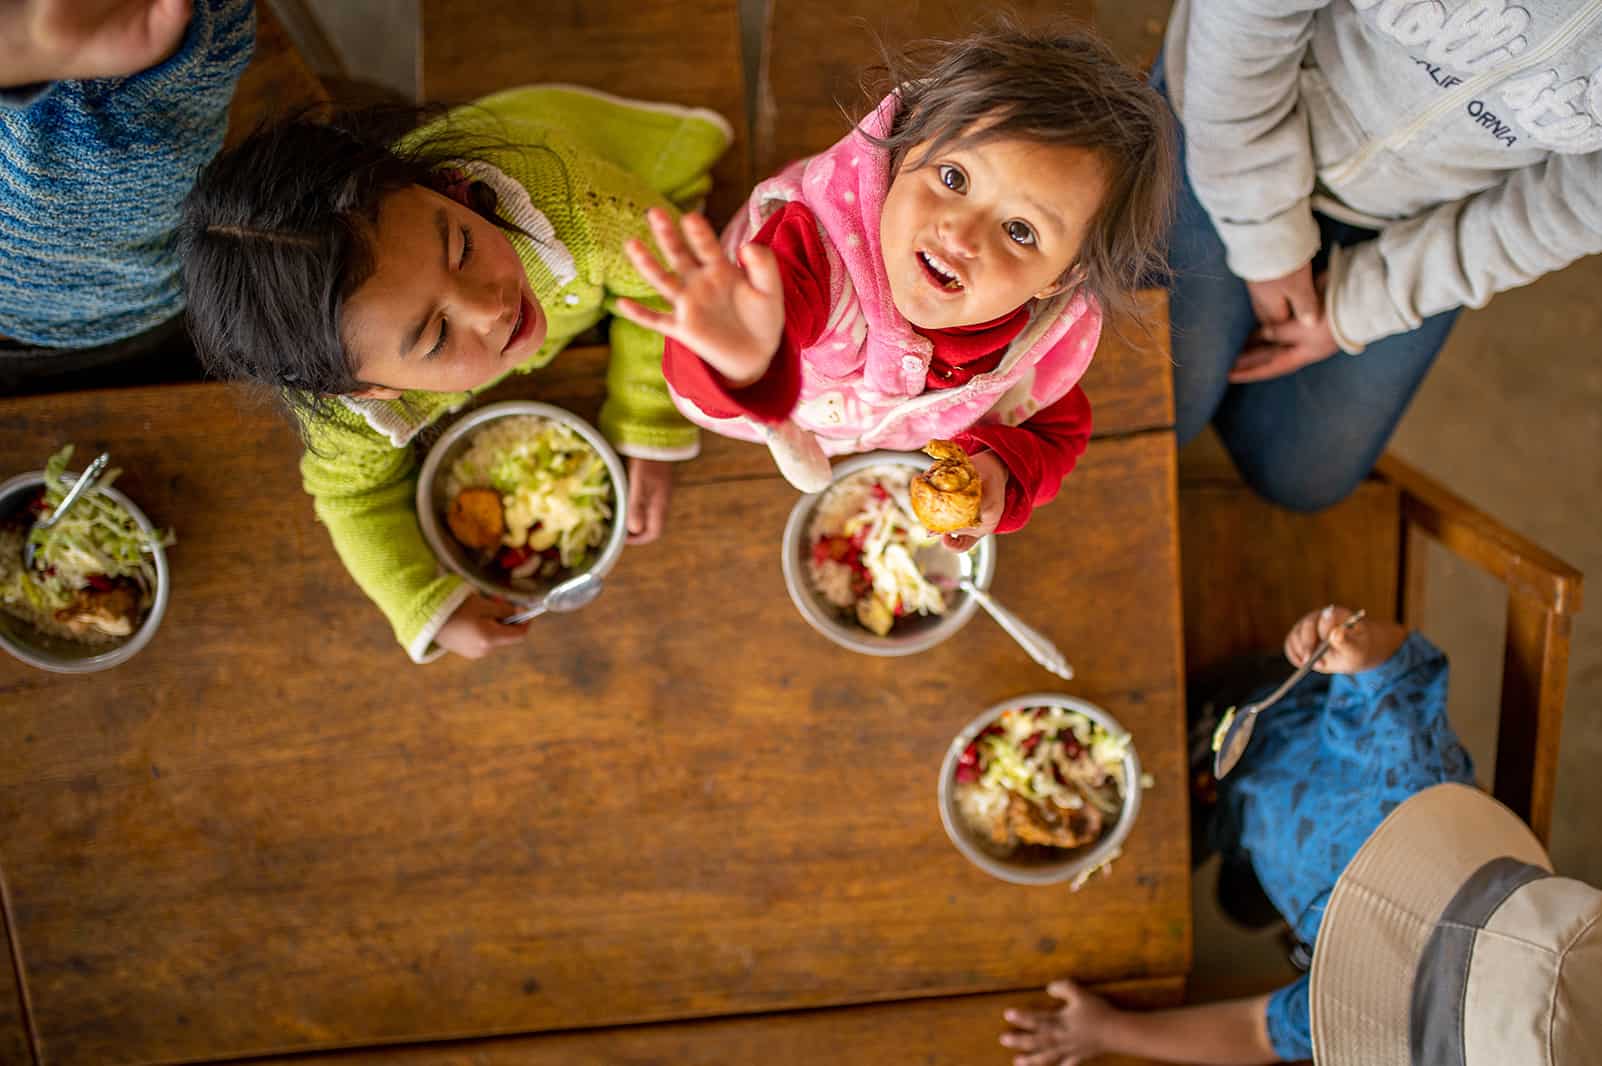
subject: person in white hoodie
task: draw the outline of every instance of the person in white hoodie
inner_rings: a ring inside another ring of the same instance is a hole
[[[1463,307],[1481,307],[1495,295],[1602,250],[1602,0],[1178,0],[1153,80],[1169,97],[1183,126],[1186,180],[1171,241],[1172,314],[1178,434],[1183,444],[1213,421],[1247,482],[1276,503],[1311,511],[1343,499],[1371,469]]]

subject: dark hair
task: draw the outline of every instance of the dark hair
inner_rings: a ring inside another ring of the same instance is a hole
[[[363,388],[340,332],[343,304],[374,272],[372,241],[380,204],[390,194],[416,184],[442,190],[461,177],[446,170],[449,162],[482,157],[490,141],[445,131],[396,142],[436,113],[425,109],[387,106],[318,120],[308,112],[258,129],[204,167],[184,203],[179,235],[190,330],[207,369],[217,377],[254,382],[272,388],[295,414],[317,418],[327,413],[328,398]],[[499,224],[489,186],[468,185],[468,206]]]
[[[972,35],[956,41],[921,41],[898,56],[887,54],[873,100],[892,87],[900,91],[901,107],[887,136],[872,139],[890,153],[893,174],[916,145],[927,143],[926,156],[1008,137],[1078,147],[1099,153],[1107,167],[1108,188],[1070,272],[1082,269],[1085,287],[1111,312],[1139,317],[1134,297],[1138,289],[1158,281],[1165,273],[1164,245],[1171,216],[1176,182],[1176,137],[1171,109],[1140,73],[1123,64],[1099,38],[1072,26],[1032,32],[1002,18]]]

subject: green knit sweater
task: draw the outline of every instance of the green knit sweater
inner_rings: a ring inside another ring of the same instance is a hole
[[[661,306],[655,293],[622,254],[623,242],[632,235],[650,240],[644,217],[648,206],[688,207],[710,189],[709,169],[731,141],[729,125],[713,112],[620,100],[587,90],[551,86],[504,91],[440,119],[453,132],[480,129],[509,146],[459,165],[464,174],[495,189],[499,217],[527,234],[508,233],[549,322],[547,339],[534,355],[511,373],[529,373],[549,364],[576,335],[592,326],[623,296]],[[433,635],[470,594],[470,586],[442,569],[421,536],[414,505],[418,433],[468,403],[474,394],[412,391],[393,401],[342,398],[329,415],[305,425],[309,446],[301,462],[303,483],[340,556],[359,585],[387,616],[398,639],[415,662],[438,657]],[[662,338],[621,318],[610,325],[612,355],[599,427],[625,456],[671,460],[691,459],[698,450],[697,432],[674,408],[661,373]],[[429,137],[434,125],[411,136]]]

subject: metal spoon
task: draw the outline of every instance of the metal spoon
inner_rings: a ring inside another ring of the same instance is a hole
[[[31,535],[35,531],[47,531],[65,517],[69,511],[105,470],[110,460],[109,453],[102,453],[89,464],[62,500],[48,516],[35,522],[25,540],[23,552],[23,569],[37,580],[37,572],[34,567],[38,546]]]
[[[975,585],[970,578],[964,577],[958,583],[958,587],[974,598],[991,616],[1029,655],[1034,661],[1049,672],[1065,680],[1072,680],[1075,672],[1064,655],[1049,638],[1025,623],[1011,611],[1004,607],[987,591]]]
[[[602,591],[603,583],[601,579],[589,573],[584,573],[552,587],[541,601],[521,611],[500,619],[500,623],[508,626],[521,624],[545,613],[565,613],[577,610],[591,603]]]
[[[1366,609],[1360,609],[1332,629],[1295,672],[1266,698],[1241,708],[1228,710],[1215,732],[1213,744],[1214,756],[1213,771],[1215,779],[1221,780],[1238,764],[1248,745],[1257,717],[1263,710],[1276,703],[1307,675],[1332,647],[1335,633],[1349,630],[1366,616]]]
[[[1074,676],[1073,668],[1051,640],[1024,622],[985,590],[980,588],[967,576],[961,576],[955,581],[956,586],[973,597],[1026,652],[1040,666],[1064,680],[1071,680]],[[947,569],[947,561],[958,557],[945,547],[931,546],[917,551],[913,557],[920,570],[927,575],[942,575]],[[909,490],[903,486],[892,486],[889,491],[897,505],[909,518],[916,514],[911,505]]]

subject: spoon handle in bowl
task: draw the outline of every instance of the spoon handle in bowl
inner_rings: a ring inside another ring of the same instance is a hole
[[[1016,615],[998,602],[986,591],[965,580],[961,585],[1030,656],[1038,664],[1048,671],[1065,680],[1071,680],[1074,675],[1073,669],[1063,654],[1049,638],[1025,623]]]
[[[110,461],[109,453],[103,453],[90,463],[69,490],[61,502],[50,514],[36,524],[36,529],[48,530],[64,517],[80,498],[105,470]]]

